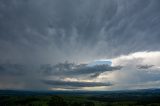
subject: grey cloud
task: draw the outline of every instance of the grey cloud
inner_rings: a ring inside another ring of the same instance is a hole
[[[113,67],[108,65],[95,65],[97,66],[89,67],[81,67],[69,72],[69,74],[77,75],[84,74],[100,73],[102,73],[108,71],[120,70],[121,68],[121,66],[117,66]]]
[[[61,76],[66,77],[89,74],[90,77],[95,77],[106,71],[120,70],[120,67],[101,66],[89,67],[83,66],[81,67],[77,65],[72,70],[67,66],[57,66],[47,65],[40,68],[37,65],[44,64],[56,64],[68,60],[79,64],[85,62],[107,58],[112,58],[134,52],[141,51],[160,51],[160,41],[159,43],[160,35],[159,29],[160,25],[160,0],[136,0],[132,1],[128,0],[99,0],[101,1],[93,0],[44,0],[11,0],[13,1],[0,0],[0,64],[10,63],[13,64],[28,64],[27,68],[23,69],[23,68],[8,67],[0,66],[0,73],[8,77],[12,76],[17,76],[20,74],[25,76],[22,81],[24,82],[21,86],[25,87],[24,85],[35,81],[36,82],[50,74],[51,75],[56,75],[53,77],[59,77]],[[16,81],[15,86],[21,78],[15,77]],[[6,83],[11,83],[12,79],[6,81]],[[36,66],[36,68],[32,70],[32,65]],[[0,83],[6,79],[2,77]],[[31,79],[27,82],[25,82],[26,79]],[[32,78],[30,78],[30,73],[32,73]]]
[[[77,65],[73,63],[70,63],[66,62],[64,63],[60,63],[56,65],[53,66],[47,65],[41,68],[45,75],[46,74],[50,74],[48,75],[54,74],[62,76],[64,75],[65,76],[78,76],[90,74],[98,74],[108,71],[120,70],[123,67],[119,66],[116,66],[112,67],[114,66],[104,65],[97,65],[90,67],[85,64],[81,64]],[[93,75],[96,76],[98,75]]]
[[[138,69],[148,69],[153,67],[155,65],[138,65],[138,67],[137,65]]]
[[[0,74],[3,75],[9,75],[7,74],[11,75],[15,76],[13,75],[17,76],[24,75],[28,69],[26,68],[29,68],[24,65],[16,64],[0,64]]]
[[[42,81],[46,84],[52,85],[54,87],[93,87],[106,86],[110,86],[113,84],[108,83],[94,82],[85,82],[71,81],[62,81],[48,80],[46,80]]]
[[[90,76],[91,78],[95,78],[99,76],[101,74],[97,72],[98,73],[91,74]]]
[[[102,86],[106,86],[108,85],[104,83],[77,82],[66,82],[60,81],[61,79],[68,78],[76,78],[83,79],[81,76],[85,77],[89,79],[88,75],[97,74],[91,77],[94,78],[99,74],[104,72],[107,71],[112,71],[115,69],[120,69],[117,67],[113,67],[106,65],[102,65],[91,67],[87,67],[86,64],[83,64],[77,65],[73,63],[70,63],[66,62],[64,63],[60,63],[56,65],[52,65],[48,64],[44,65],[36,66],[17,64],[9,64],[11,63],[5,64],[0,64],[0,80],[3,82],[0,82],[0,88],[7,88],[7,89],[13,86],[18,89],[24,89],[22,88],[29,89],[47,89],[51,83],[58,87],[60,86],[64,89],[67,85],[67,89],[80,89],[77,87],[83,87]],[[49,76],[51,76],[57,81],[45,81],[43,82],[42,80],[48,79]],[[48,85],[44,84],[47,83],[48,83]],[[16,86],[13,85],[15,84]]]
[[[57,63],[66,60],[73,61],[75,62],[93,60],[99,58],[109,58],[120,55],[138,51],[149,50],[160,50],[159,45],[159,23],[160,19],[159,8],[159,0],[153,0],[155,1],[147,0],[135,0],[131,2],[127,0],[103,0],[99,1],[93,0],[87,0],[83,1],[79,0],[73,1],[69,0],[65,1],[53,0],[52,1],[48,0],[20,0],[22,1],[14,0],[11,2],[6,2],[5,0],[1,0],[0,3],[0,47],[1,63],[8,61],[14,63],[43,64]]]
[[[32,65],[34,66],[29,65],[15,64],[5,63],[7,64],[0,64],[0,89],[24,89],[28,90],[26,89],[34,90],[32,89],[38,90],[36,89],[46,90],[47,86],[43,84],[40,80],[44,78],[46,76],[44,75],[43,75],[38,71],[39,67]]]

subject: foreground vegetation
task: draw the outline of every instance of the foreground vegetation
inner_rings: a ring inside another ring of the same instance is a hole
[[[26,95],[25,94],[17,95],[18,94],[10,95],[0,94],[0,106],[160,106],[160,92],[108,92],[107,93],[103,93],[85,94],[55,94],[57,95],[53,94],[36,94],[30,95],[32,94]]]

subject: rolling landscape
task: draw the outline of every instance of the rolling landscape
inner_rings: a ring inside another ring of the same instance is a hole
[[[160,89],[143,89],[139,90],[135,90],[119,91],[27,91],[9,90],[0,90],[0,105],[3,106],[160,106]]]

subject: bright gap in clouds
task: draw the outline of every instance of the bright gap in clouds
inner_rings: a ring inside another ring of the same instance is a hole
[[[123,55],[112,59],[112,65],[115,66],[119,65],[123,67],[121,70],[114,71],[101,73],[97,78],[96,80],[99,81],[104,82],[108,81],[112,83],[114,85],[110,87],[111,90],[128,89],[135,89],[154,88],[159,88],[160,86],[160,68],[159,70],[160,64],[160,51],[151,51],[149,52],[145,51],[143,52],[138,52],[126,55]]]
[[[111,66],[112,65],[112,61],[107,59],[102,59],[104,60],[100,59],[102,60],[96,60],[87,64],[87,66],[91,67],[97,65],[107,65]]]

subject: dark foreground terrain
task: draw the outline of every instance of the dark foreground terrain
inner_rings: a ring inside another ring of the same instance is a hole
[[[122,91],[94,92],[77,92],[61,92],[55,91],[51,92],[45,91],[42,92],[26,91],[4,90],[0,90],[0,106],[160,106],[160,90],[158,89],[152,89],[148,90],[142,90],[126,91]]]

